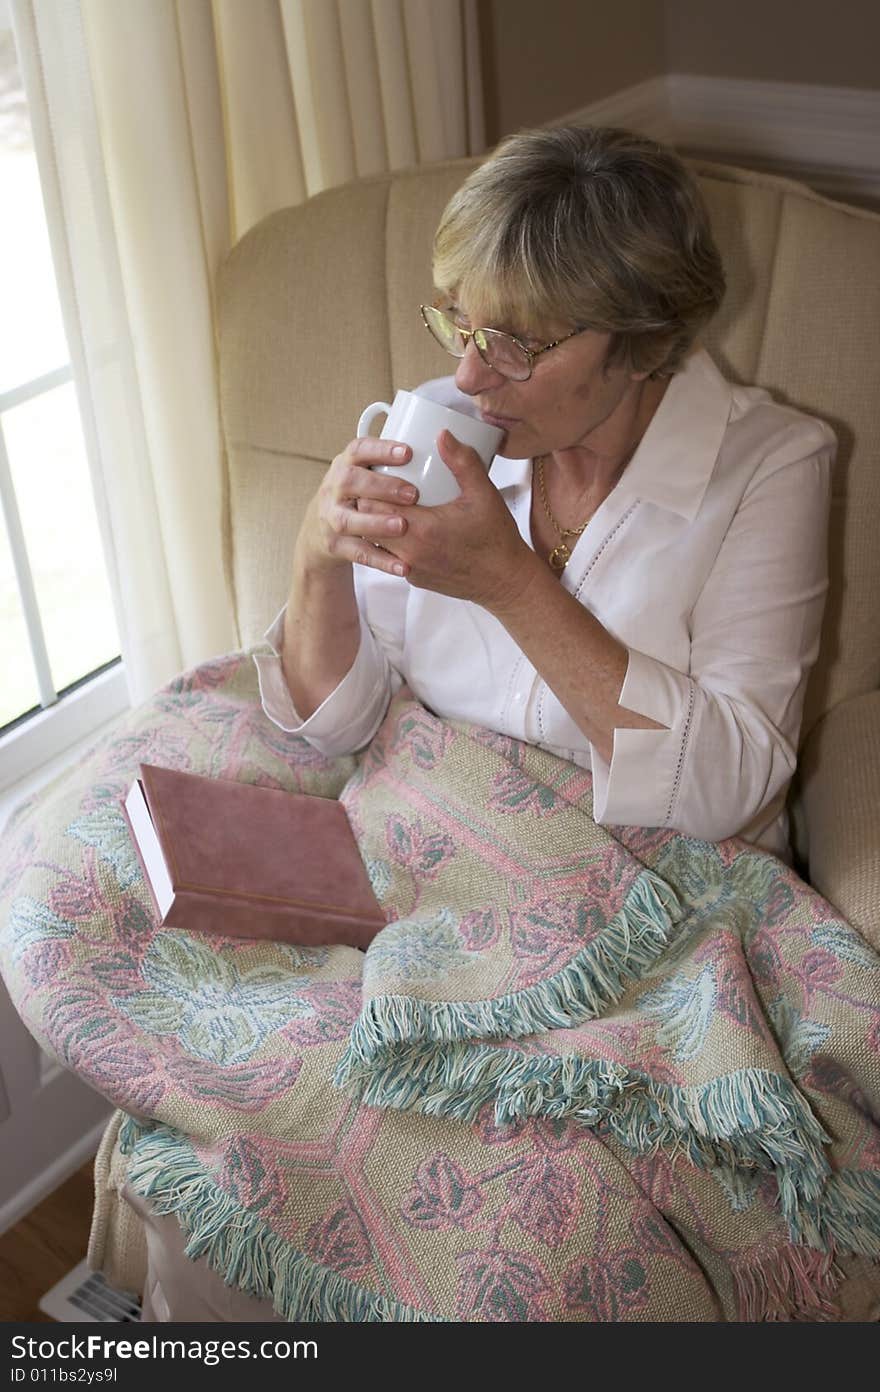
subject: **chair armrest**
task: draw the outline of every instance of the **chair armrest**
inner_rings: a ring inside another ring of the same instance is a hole
[[[810,733],[801,756],[798,781],[805,823],[810,883],[880,951],[880,690],[849,699],[831,710]]]

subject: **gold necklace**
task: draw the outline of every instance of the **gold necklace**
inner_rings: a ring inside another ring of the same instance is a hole
[[[559,537],[559,544],[549,553],[548,562],[554,571],[561,574],[571,557],[571,550],[564,540],[566,536],[580,537],[592,517],[592,511],[581,525],[575,528],[563,528],[555,518],[550,509],[546,491],[543,468],[545,456],[539,456],[534,460],[540,493],[544,509],[551,524]]]

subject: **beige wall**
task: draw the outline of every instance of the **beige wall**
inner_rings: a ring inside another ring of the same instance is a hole
[[[876,0],[750,0],[665,0],[666,24],[666,58],[668,71],[734,78],[875,89],[880,89],[880,3]]]
[[[487,113],[487,136],[490,144],[511,130],[544,122],[664,72],[664,0],[479,0]]]
[[[746,79],[880,89],[880,0],[477,0],[481,27],[488,143],[519,127],[545,122],[656,75],[671,71]]]

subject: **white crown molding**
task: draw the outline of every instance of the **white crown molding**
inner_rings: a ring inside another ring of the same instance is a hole
[[[740,81],[672,73],[666,77],[666,93],[676,145],[706,155],[721,155],[800,179],[834,196],[880,197],[880,91],[782,83]]]
[[[675,73],[654,78],[606,97],[574,113],[578,119],[627,126],[659,140],[668,141],[688,154],[729,161],[798,179],[830,197],[880,200],[880,91],[786,83],[746,81]]]
[[[620,126],[636,131],[658,141],[673,142],[674,136],[669,109],[667,78],[661,75],[602,98],[564,117],[557,118],[552,124],[561,124],[568,120],[586,120],[597,125]]]

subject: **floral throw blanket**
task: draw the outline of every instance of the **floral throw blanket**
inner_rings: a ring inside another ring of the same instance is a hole
[[[880,1256],[880,958],[832,909],[781,862],[735,839],[714,845],[668,831],[596,826],[588,773],[545,752],[472,726],[446,723],[401,691],[365,755],[331,762],[270,724],[260,709],[251,657],[237,653],[177,680],[61,784],[12,821],[0,861],[0,964],[17,1009],[42,1045],[125,1111],[130,1184],[160,1211],[175,1214],[189,1236],[188,1250],[292,1320],[665,1321],[839,1318],[840,1259]],[[364,955],[351,948],[308,949],[158,930],[119,806],[140,761],[343,798],[388,924]]]

